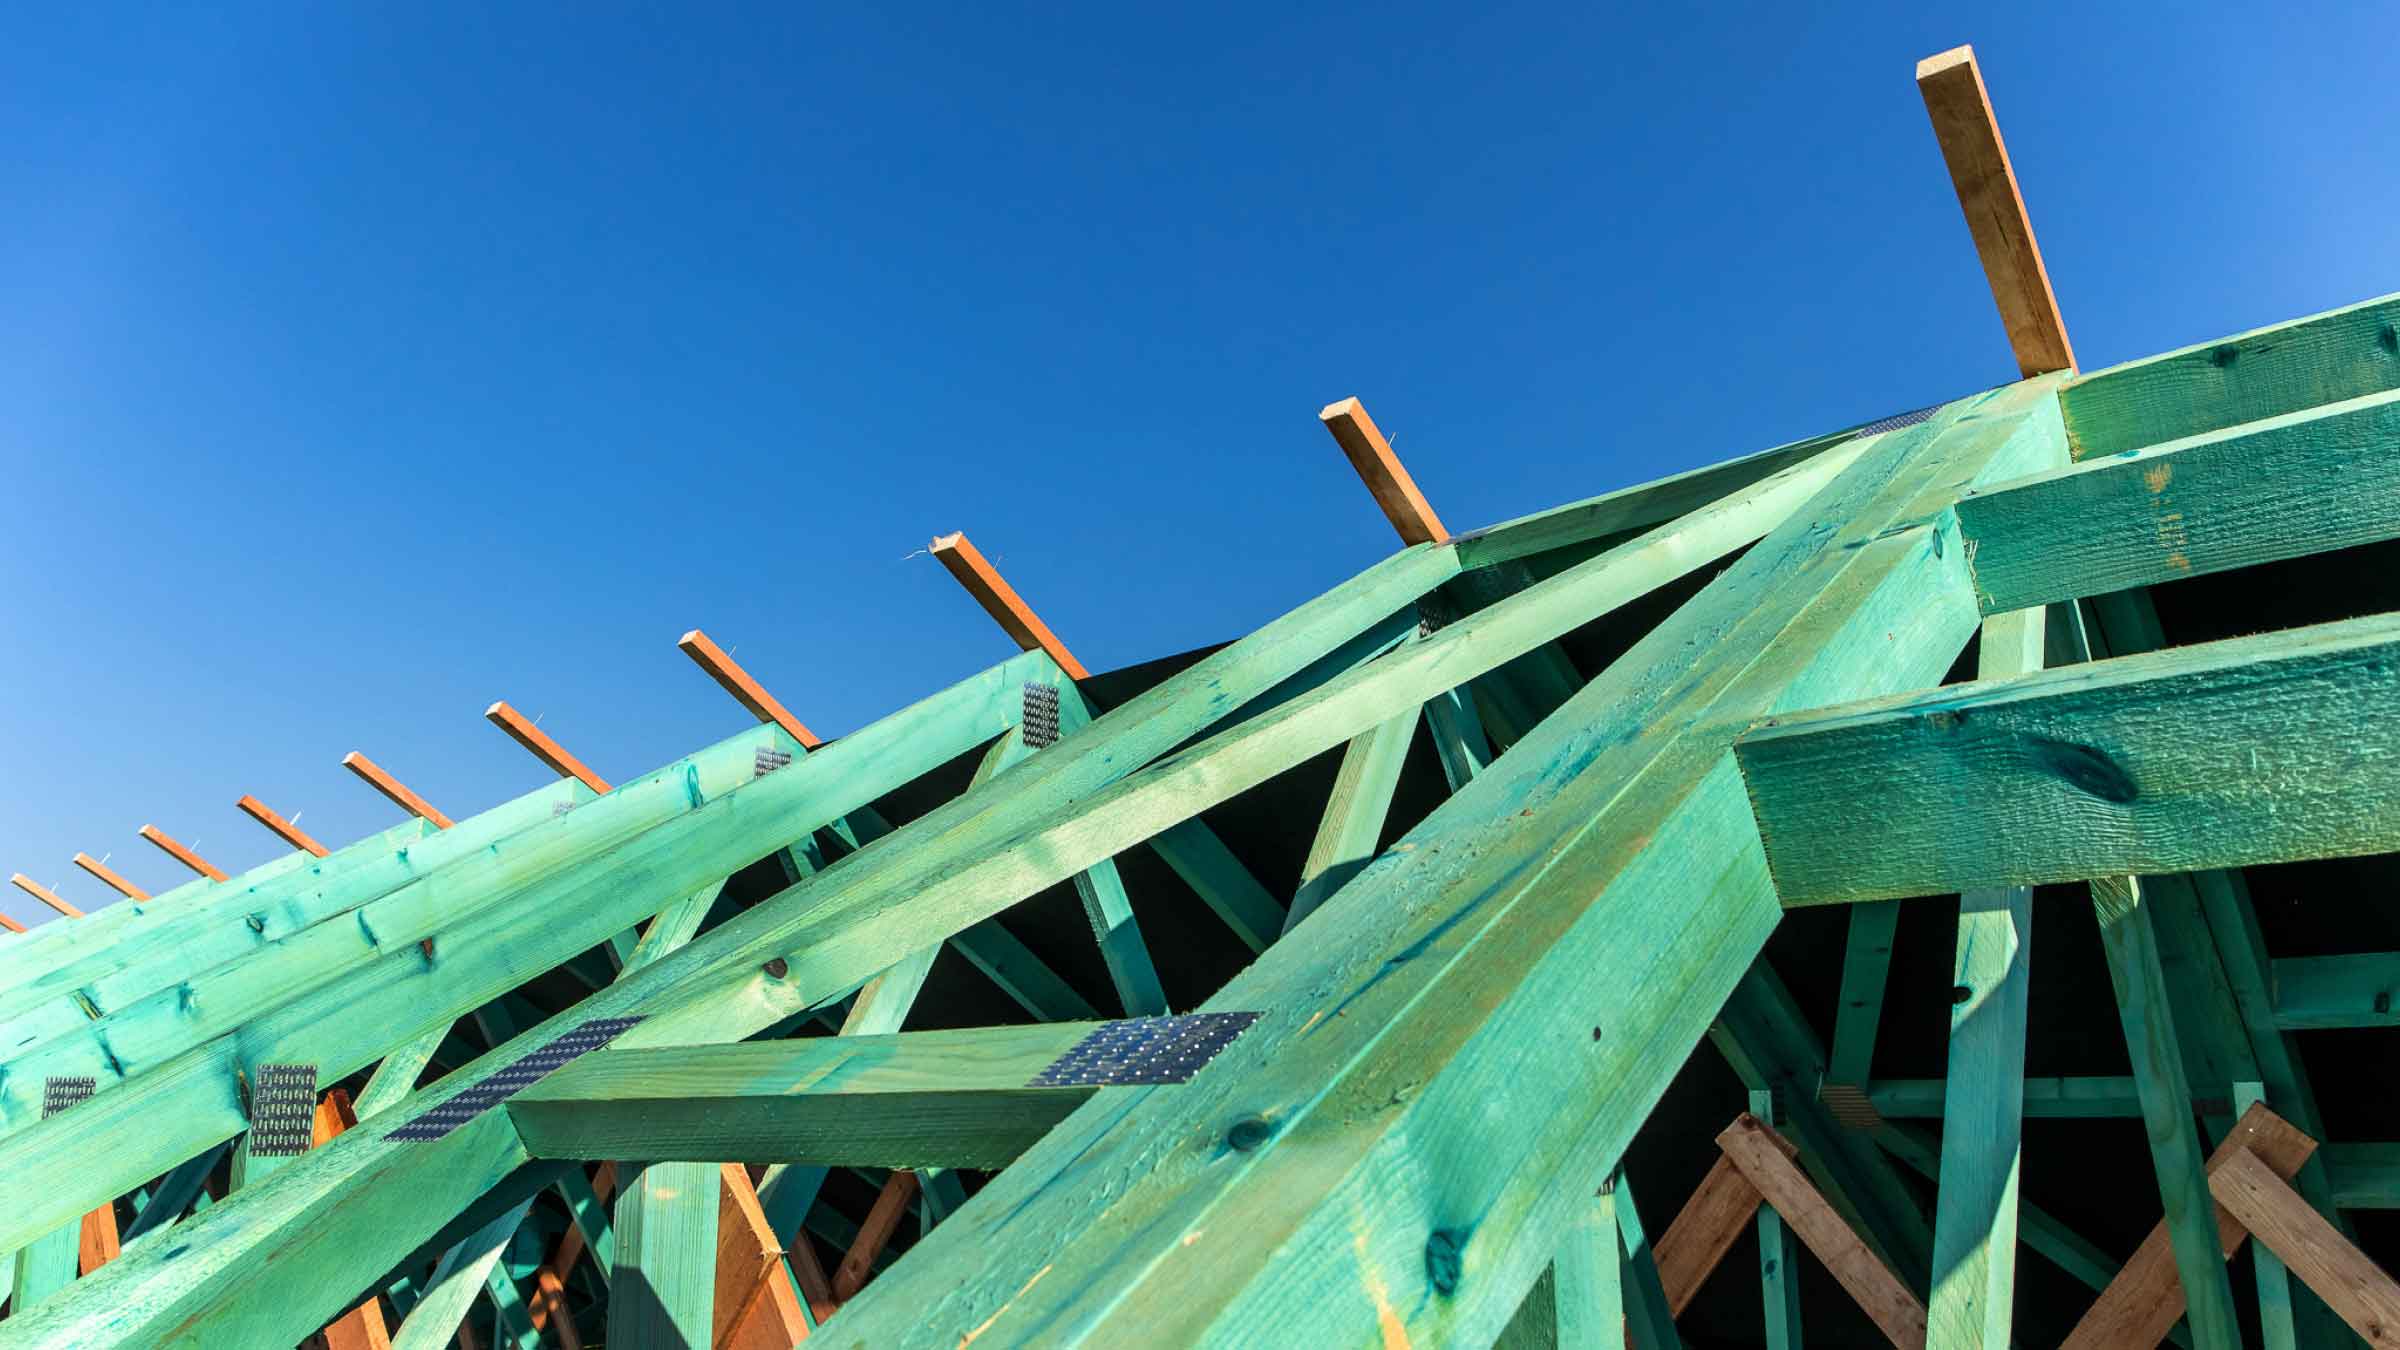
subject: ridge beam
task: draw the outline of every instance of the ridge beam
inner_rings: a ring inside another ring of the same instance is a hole
[[[1090,677],[1087,670],[961,531],[935,538],[929,546],[932,553],[983,608],[1025,650],[1045,651],[1072,680],[1080,681]]]
[[[442,829],[452,828],[454,822],[420,796],[402,784],[361,752],[352,751],[343,758],[342,765],[408,813],[428,821]]]
[[[2014,172],[1971,47],[1963,45],[1919,61],[1916,72],[1918,86],[2021,374],[2027,377],[2075,368],[2075,359]]]
[[[579,780],[599,795],[610,791],[610,784],[595,773],[532,722],[526,719],[505,700],[493,702],[485,711],[485,717],[560,776]]]
[[[196,853],[192,849],[169,836],[153,825],[144,824],[138,832],[140,837],[153,844],[181,864],[210,880],[220,882],[228,880],[228,874]]]
[[[246,794],[235,804],[238,808],[298,849],[322,858],[328,855],[327,849],[288,820],[266,806],[253,796]]]
[[[137,901],[148,901],[151,897],[150,893],[135,885],[84,851],[74,854],[73,863],[125,897]]]

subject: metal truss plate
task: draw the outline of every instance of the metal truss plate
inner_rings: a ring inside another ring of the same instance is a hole
[[[594,1018],[536,1049],[397,1128],[386,1137],[393,1140],[422,1142],[440,1139],[574,1059],[602,1047],[645,1018],[640,1015]]]
[[[1022,686],[1023,710],[1021,735],[1025,748],[1037,750],[1055,744],[1060,738],[1060,692],[1054,683],[1031,682]]]
[[[252,1157],[289,1157],[306,1152],[312,1144],[318,1070],[316,1064],[258,1064],[252,1095],[249,1150]]]
[[[787,766],[792,762],[793,756],[790,751],[770,746],[759,746],[754,753],[754,777],[762,776]]]
[[[1261,1016],[1253,1010],[1134,1018],[1104,1023],[1034,1077],[1028,1087],[1175,1084],[1187,1081]]]
[[[45,1118],[80,1104],[94,1095],[96,1090],[96,1076],[51,1076],[44,1079],[44,1097],[42,1114]]]

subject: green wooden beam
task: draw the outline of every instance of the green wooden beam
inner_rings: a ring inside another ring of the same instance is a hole
[[[1980,603],[1991,614],[2387,540],[2400,531],[2400,390],[2323,406],[2083,463],[1968,495],[1958,505],[1961,530],[1969,542]]]
[[[617,1248],[610,1289],[607,1343],[612,1350],[685,1350],[711,1344],[713,1301],[716,1279],[720,1168],[717,1162],[660,1162],[645,1166],[621,1193],[616,1208]]]
[[[1128,1016],[1160,1016],[1168,1011],[1166,998],[1113,859],[1101,859],[1072,879],[1123,1011]],[[1092,708],[1073,682],[1063,679],[1057,682],[1060,733],[1063,737],[1088,727],[1092,721]]]
[[[1196,817],[1176,824],[1150,839],[1149,846],[1253,952],[1263,951],[1282,931],[1285,908],[1232,853],[1205,823]]]
[[[2400,387],[2400,296],[2385,297],[2093,372],[2070,383],[2060,393],[2066,428],[2076,459],[2094,458]]]
[[[2263,1242],[2253,1242],[2251,1251],[2263,1350],[2294,1350],[2297,1345],[2292,1294],[2288,1274],[2280,1258]],[[2263,1085],[2256,1082],[2238,1082],[2233,1085],[2234,1104],[2237,1114],[2265,1101]]]
[[[2023,1110],[2026,1117],[2059,1119],[2134,1118],[2140,1115],[2138,1095],[2131,1076],[2029,1078],[2023,1081]],[[1897,1119],[1944,1117],[1947,1083],[1941,1079],[1878,1079],[1867,1084],[1866,1099],[1880,1116]]]
[[[1631,1186],[1620,1170],[1613,1174],[1613,1209],[1617,1223],[1627,1346],[1632,1350],[1678,1350],[1682,1344],[1663,1287],[1650,1241],[1645,1232]]]
[[[1786,905],[1919,896],[1986,885],[2019,885],[2374,853],[2400,848],[2400,711],[2400,616],[2374,617],[2054,669],[2013,680],[1967,684],[1769,720],[1739,741],[1738,753]]]
[[[1930,1339],[1946,1346],[2008,1348],[2013,1342],[2031,908],[2030,889],[1974,889],[1961,894],[1954,957],[1947,1082],[1928,1319]],[[1977,677],[2000,680],[2043,668],[2046,615],[2036,607],[1993,616],[1983,622]]]
[[[1581,1205],[1554,1258],[1553,1285],[1555,1343],[1559,1350],[1622,1350],[1626,1343],[1625,1310],[1615,1177],[1603,1179],[1591,1198]],[[1538,1299],[1539,1287],[1527,1299]]]
[[[537,1157],[636,1160],[704,1158],[745,1163],[803,1162],[829,1166],[992,1168],[1004,1166],[1092,1094],[1090,1087],[1030,1087],[1028,1083],[1098,1025],[1074,1023],[603,1051],[589,1054],[510,1099],[508,1108],[527,1150]]]
[[[1367,865],[1378,850],[1393,796],[1422,712],[1413,707],[1353,738],[1345,749],[1334,784],[1303,867],[1301,883],[1284,920],[1287,934]]]
[[[1899,916],[1898,903],[1854,905],[1849,912],[1834,1034],[1830,1045],[1826,1076],[1827,1084],[1861,1090],[1869,1081],[1887,987],[1892,943]]]
[[[1767,1350],[1800,1350],[1803,1342],[1797,1266],[1798,1243],[1771,1205],[1761,1203],[1757,1209],[1756,1223]],[[1769,1090],[1754,1090],[1749,1093],[1749,1112],[1763,1121],[1775,1121],[1775,1094]]]
[[[1001,1343],[1044,1338],[1198,1340],[1266,1324],[1293,1340],[1347,1343],[1400,1334],[1429,1343],[1494,1337],[1556,1251],[1583,1185],[1596,1184],[1752,961],[1780,916],[1726,749],[1734,732],[1771,708],[1938,679],[1978,622],[1957,539],[1936,518],[1961,485],[2034,466],[2060,453],[2051,381],[2037,381],[1963,404],[1878,444],[1794,520],[1772,533],[1358,877],[1319,913],[1310,944],[1277,944],[1219,994],[1211,1007],[1261,1009],[1260,1020],[1184,1086],[1094,1098],[842,1312],[860,1340],[981,1334]],[[1403,663],[1466,628],[1470,618],[1376,664]],[[1336,1266],[1277,1259],[1294,1249],[1339,1254]],[[1562,1005],[1598,1033],[1555,1034]],[[1237,1131],[1246,1149],[1224,1143],[1232,1123],[1252,1116],[1268,1128]]]
[[[2283,1030],[2400,1026],[2400,1012],[2394,1005],[2400,998],[2400,952],[2379,952],[2308,958],[2279,959],[2272,962],[2274,1022]]]
[[[392,1338],[392,1350],[438,1350],[452,1344],[476,1299],[483,1294],[508,1240],[525,1219],[531,1201],[521,1201],[500,1213],[463,1241],[452,1246],[440,1259],[425,1288],[418,1294]]]
[[[2352,1143],[2328,1143],[2321,1148],[2331,1180],[2332,1197],[2336,1204],[2346,1209],[2400,1209],[2400,1143]]]

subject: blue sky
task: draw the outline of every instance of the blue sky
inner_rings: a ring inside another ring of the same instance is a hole
[[[532,788],[545,772],[478,715],[504,696],[610,777],[628,776],[737,729],[746,719],[672,645],[701,625],[822,733],[849,731],[1012,650],[920,548],[934,533],[964,528],[1095,670],[1237,635],[1370,563],[1395,543],[1313,413],[1360,395],[1453,528],[1470,527],[2003,381],[2014,369],[1911,79],[1915,59],[1963,41],[1977,46],[2077,350],[2089,368],[2400,288],[2400,113],[2389,8],[1825,7],[1254,6],[917,9],[425,5],[181,12],[52,6],[16,16],[0,64],[0,467],[9,520],[0,534],[0,861],[93,906],[110,894],[67,864],[83,848],[155,889],[184,878],[133,832],[151,821],[234,869],[277,851],[231,804],[250,791],[336,844],[401,818],[337,763],[360,748],[455,816]],[[47,913],[11,890],[0,907],[28,921]]]

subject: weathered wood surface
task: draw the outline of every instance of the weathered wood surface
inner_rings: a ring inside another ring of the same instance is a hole
[[[704,1160],[896,1167],[996,1168],[1005,1165],[1093,1093],[1091,1088],[1027,1086],[1031,1080],[1096,1026],[1074,1023],[885,1035],[853,1035],[721,1045],[610,1050],[590,1054],[513,1097],[507,1107],[533,1156],[598,1160]]]
[[[2210,1185],[2219,1202],[2248,1230],[2252,1240],[2265,1244],[2370,1346],[2400,1346],[2400,1287],[2299,1196],[2285,1180],[2254,1154],[2238,1150],[2210,1175]]]
[[[1762,1199],[1759,1191],[1730,1159],[1720,1155],[1652,1249],[1670,1313],[1679,1318],[1748,1227]]]
[[[2381,616],[2071,666],[2010,680],[1964,684],[1763,721],[1737,747],[1779,890],[1788,906],[1961,892],[1975,886],[2036,884],[2377,853],[2400,848],[2400,617]]]
[[[1718,1136],[1718,1145],[1793,1231],[1890,1341],[1904,1350],[1922,1350],[1927,1340],[1927,1309],[1836,1214],[1792,1161],[1768,1142],[1772,1131],[1747,1111]]]
[[[2075,359],[2012,166],[1971,48],[1963,45],[1920,61],[1916,73],[1919,89],[2021,375],[2028,376],[2074,368]]]
[[[2226,337],[2093,372],[2069,383],[2060,391],[2063,416],[2075,459],[2095,458],[2400,387],[2400,296],[2387,296],[2339,309]]]
[[[1984,610],[1994,613],[2377,542],[2400,535],[2400,391],[2380,393],[2098,459],[1966,495],[1957,506]]]

